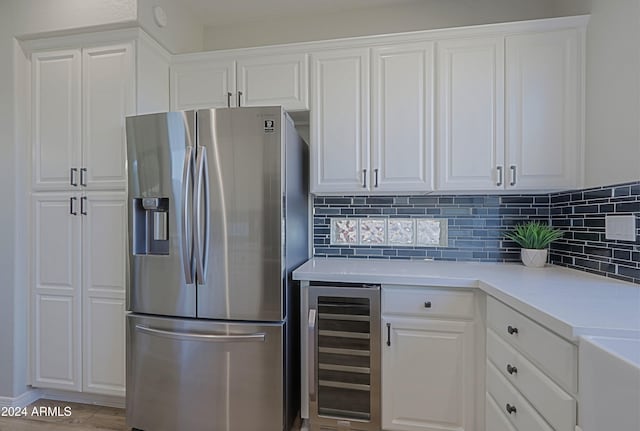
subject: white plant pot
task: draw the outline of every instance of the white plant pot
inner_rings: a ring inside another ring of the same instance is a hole
[[[539,268],[544,267],[547,261],[548,249],[524,249],[524,247],[521,251],[521,259],[523,264],[528,267]]]

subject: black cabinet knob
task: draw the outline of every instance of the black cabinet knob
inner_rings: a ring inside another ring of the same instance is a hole
[[[517,411],[516,407],[511,405],[507,403],[506,406],[506,412],[509,414],[517,413]]]
[[[511,335],[518,334],[518,328],[514,327],[513,327],[509,325],[507,328],[507,332]]]
[[[424,303],[424,307],[427,308],[431,308],[432,306],[432,305],[431,301],[427,301]]]
[[[507,371],[510,375],[517,374],[517,371],[518,373],[517,367],[513,366],[509,364],[507,364],[507,368],[506,366]]]

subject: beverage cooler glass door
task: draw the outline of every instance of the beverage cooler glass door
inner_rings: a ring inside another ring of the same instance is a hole
[[[380,430],[380,293],[379,286],[353,287],[319,287],[311,286],[309,290],[308,333],[309,371],[309,398],[311,430]]]

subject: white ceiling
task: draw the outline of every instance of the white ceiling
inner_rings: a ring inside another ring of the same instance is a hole
[[[189,9],[207,26],[227,25],[242,22],[253,22],[282,17],[292,17],[305,15],[324,14],[349,10],[387,6],[410,3],[417,0],[180,0],[183,5]]]

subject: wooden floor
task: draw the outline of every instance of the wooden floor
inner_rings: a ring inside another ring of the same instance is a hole
[[[0,417],[0,431],[123,431],[128,430],[125,424],[124,410],[115,408],[48,400],[39,400],[27,407],[27,417]],[[32,415],[34,408],[42,412],[43,416]],[[57,416],[46,416],[47,407],[50,415],[52,413]],[[69,416],[64,416],[67,407],[67,412],[71,412]]]

